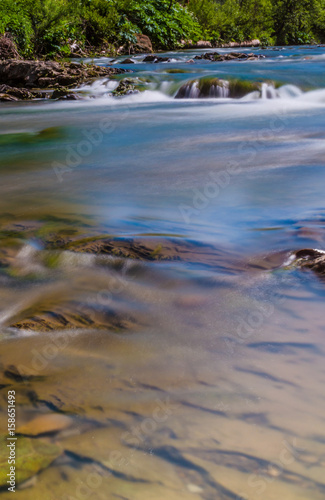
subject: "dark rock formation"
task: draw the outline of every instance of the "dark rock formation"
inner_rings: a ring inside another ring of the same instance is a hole
[[[294,261],[294,265],[301,268],[305,268],[310,269],[316,273],[325,277],[325,251],[321,251],[316,249],[304,249],[298,251],[294,253],[295,260]]]
[[[159,63],[164,62],[168,62],[171,60],[167,57],[163,57],[156,55],[147,55],[143,60],[143,62],[148,62]]]
[[[66,100],[78,100],[82,99],[81,96],[76,93],[72,92],[65,88],[61,88],[63,89],[55,89],[51,96],[51,99]]]
[[[1,85],[0,86],[0,101],[10,101],[29,100],[34,98],[38,98],[45,97],[45,96],[38,92],[32,92],[27,89],[21,88],[11,87],[7,85],[3,84]]]
[[[62,62],[63,63],[48,61],[24,61],[12,60],[0,61],[0,84],[6,84],[13,87],[34,88],[54,88],[59,86],[72,87],[84,82],[90,81],[95,78],[106,77],[116,74],[120,74],[125,72],[125,70],[114,68],[109,68],[83,64]]]
[[[204,54],[195,56],[195,59],[199,60],[206,59],[204,60],[209,60],[215,62],[219,62],[235,60],[253,60],[264,59],[265,57],[264,55],[254,54],[252,53],[234,52],[229,53],[225,54],[221,54],[217,52],[209,52]]]

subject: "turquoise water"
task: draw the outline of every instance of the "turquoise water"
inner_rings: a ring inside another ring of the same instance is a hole
[[[147,79],[145,92],[116,99],[110,95],[115,84],[104,80],[82,88],[90,97],[82,101],[2,104],[0,110],[0,185],[1,277],[2,393],[10,383],[17,392],[19,426],[49,413],[63,413],[71,420],[67,428],[34,438],[51,441],[62,447],[62,454],[33,478],[28,488],[16,493],[18,499],[124,498],[135,500],[211,499],[316,500],[325,498],[324,465],[324,329],[322,318],[325,285],[311,273],[281,268],[290,251],[309,247],[325,249],[324,157],[325,147],[325,47],[290,47],[283,49],[244,49],[267,57],[259,61],[213,63],[200,60],[186,62],[201,51],[169,52],[172,63],[141,64],[142,56],[135,56],[136,65],[121,65],[122,57],[114,64],[132,70],[134,76]],[[72,306],[92,307],[96,314],[111,312],[130,325],[121,330],[85,325],[50,359],[44,353],[60,330],[32,332],[13,326],[47,310],[64,311]],[[272,100],[249,95],[242,99],[173,99],[178,88],[185,82],[208,76],[264,82],[272,89]],[[106,262],[94,259],[90,250],[75,254],[70,250],[86,241],[118,238],[149,246],[159,261],[109,258]],[[22,365],[43,378],[29,380],[27,388],[4,374],[7,365]],[[160,397],[171,405],[161,421],[155,418]],[[95,472],[100,478],[99,487],[89,486],[87,479]],[[45,365],[35,367],[35,350],[47,359]],[[112,460],[109,453],[118,450],[126,460]],[[82,495],[78,489],[80,482],[90,490]],[[141,438],[134,439],[133,430],[140,426]],[[95,63],[107,65],[112,59],[100,58]],[[5,430],[5,406],[0,418]],[[167,73],[173,68],[187,73]]]

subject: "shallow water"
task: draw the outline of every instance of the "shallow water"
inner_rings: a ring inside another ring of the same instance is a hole
[[[325,342],[323,321],[324,283],[316,275],[283,266],[290,252],[303,248],[325,248],[324,163],[325,105],[324,48],[297,47],[253,52],[266,54],[265,60],[215,63],[200,60],[192,64],[185,62],[201,51],[172,53],[173,63],[138,64],[124,67],[149,80],[146,92],[118,99],[109,95],[115,84],[104,81],[93,83],[98,97],[75,102],[43,102],[2,104],[0,111],[1,177],[0,193],[1,395],[1,427],[6,435],[6,393],[10,388],[16,390],[18,430],[29,421],[33,440],[59,444],[57,458],[15,492],[18,499],[155,499],[320,500],[325,498],[324,367]],[[280,83],[275,99],[173,99],[181,84],[205,75]],[[33,419],[51,414],[68,416],[68,420],[45,431]],[[9,498],[10,493],[2,489],[0,498]],[[95,62],[106,65],[111,60],[103,58]],[[167,73],[178,68],[187,73]]]

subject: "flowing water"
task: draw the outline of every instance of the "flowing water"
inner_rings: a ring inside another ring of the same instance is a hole
[[[104,499],[143,500],[320,500],[325,498],[324,299],[324,282],[311,272],[284,265],[290,252],[304,248],[325,249],[324,155],[325,151],[325,47],[289,47],[285,49],[252,50],[267,57],[257,61],[187,62],[202,51],[172,52],[168,63],[142,63],[143,56],[136,56],[134,65],[113,64],[132,70],[144,85],[144,92],[115,99],[111,93],[118,82],[103,80],[81,87],[85,100],[2,104],[0,110],[1,177],[0,192],[0,239],[1,349],[0,353],[1,433],[7,435],[7,390],[16,390],[17,456],[25,459],[18,466],[26,472],[15,495],[16,500],[100,500]],[[236,100],[214,87],[208,98],[199,98],[194,90],[204,77],[263,83],[261,89]],[[25,456],[26,443],[33,448],[43,443],[40,465]],[[174,98],[182,84],[190,89],[184,99]],[[0,499],[12,498],[6,487],[1,488]],[[94,62],[107,66],[111,59],[101,58]]]

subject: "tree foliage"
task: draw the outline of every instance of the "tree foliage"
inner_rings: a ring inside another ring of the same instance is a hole
[[[205,39],[214,42],[242,41],[258,37],[263,43],[292,44],[307,43],[314,40],[325,41],[325,0],[129,0],[0,0],[0,34],[10,31],[23,55],[43,55],[64,54],[69,52],[69,44],[76,40],[80,46],[99,47],[106,43],[116,47],[123,45],[127,46],[136,42],[136,35],[141,33],[149,36],[156,50],[179,47],[181,40],[194,40]]]

